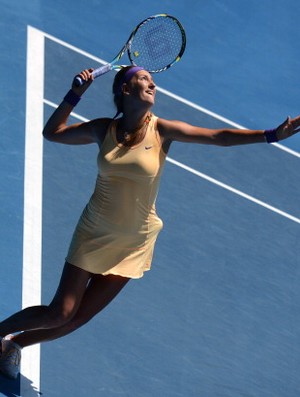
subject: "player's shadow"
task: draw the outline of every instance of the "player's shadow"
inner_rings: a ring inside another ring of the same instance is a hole
[[[26,396],[31,397],[38,397],[42,396],[42,393],[34,388],[31,381],[27,378],[20,374],[16,380],[11,380],[4,377],[0,374],[0,395],[3,396],[1,395],[8,397],[17,397],[21,396],[20,385],[20,384],[22,380],[22,385],[23,393],[26,389]]]

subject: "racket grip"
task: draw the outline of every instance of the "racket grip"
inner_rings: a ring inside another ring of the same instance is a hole
[[[96,69],[92,72],[92,76],[95,78],[96,78],[112,70],[112,68],[111,64],[106,64],[108,65],[105,65]],[[85,81],[79,76],[76,76],[74,79],[74,85],[78,87],[83,85]]]
[[[92,72],[93,77],[96,78],[112,70],[112,66],[111,64],[107,64],[103,66],[96,69]]]

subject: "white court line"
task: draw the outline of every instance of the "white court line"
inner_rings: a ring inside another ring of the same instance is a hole
[[[280,215],[288,219],[300,224],[300,219],[264,202],[239,190],[236,189],[219,181],[184,164],[172,159],[168,157],[167,160],[173,164],[208,181],[222,188],[227,190],[248,200],[263,207]]]
[[[43,148],[42,130],[43,128],[43,99],[44,77],[44,37],[35,29],[28,27],[27,36],[27,65],[26,88],[26,120],[24,188],[24,220],[23,243],[23,266],[22,289],[22,308],[41,304],[41,267],[42,245],[42,190]],[[22,350],[21,374],[26,378],[21,378],[21,393],[22,397],[26,397],[37,396],[33,389],[40,391],[40,345],[35,345]],[[28,383],[28,379],[32,382],[31,387]]]
[[[28,25],[27,64],[26,122],[25,170],[24,181],[24,236],[23,259],[23,280],[22,307],[40,304],[41,300],[41,268],[42,246],[42,180],[43,158],[43,141],[41,132],[43,128],[43,102],[54,107],[58,105],[43,99],[44,77],[44,38],[49,38],[57,43],[100,63],[105,64],[105,61]],[[36,345],[23,351],[22,365],[21,369],[22,375],[31,380],[33,388],[40,390],[40,346]],[[168,157],[169,162],[217,185],[268,209],[295,222],[300,223],[300,219],[284,212],[240,191],[222,183],[179,162]],[[200,111],[237,128],[243,127],[207,110],[168,91],[158,87],[158,91]],[[28,388],[28,382],[21,382],[21,396],[26,397],[36,396],[32,388]],[[280,149],[285,151],[299,158],[300,154],[278,144],[272,144]],[[72,115],[83,121],[87,120],[74,112]]]

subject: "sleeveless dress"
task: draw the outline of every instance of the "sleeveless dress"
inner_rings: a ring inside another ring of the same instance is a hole
[[[112,274],[130,278],[139,278],[143,276],[144,271],[150,270],[154,247],[158,234],[163,227],[163,223],[156,213],[155,203],[158,191],[160,178],[166,158],[157,129],[157,117],[152,114],[144,139],[138,145],[131,147],[126,147],[117,142],[116,134],[117,120],[112,120],[100,149],[97,160],[99,170],[96,182],[95,190],[83,212],[75,229],[66,259],[69,263],[92,273],[105,275]]]

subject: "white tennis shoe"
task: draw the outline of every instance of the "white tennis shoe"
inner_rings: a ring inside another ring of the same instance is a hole
[[[7,377],[12,379],[16,379],[20,371],[21,349],[22,348],[11,340],[12,336],[13,335],[9,335],[1,340],[1,345],[2,349],[0,357],[0,372]]]

